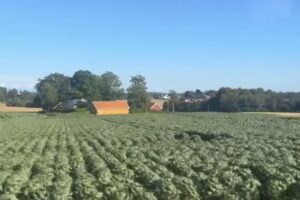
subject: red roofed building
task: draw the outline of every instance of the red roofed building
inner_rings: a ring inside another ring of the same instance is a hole
[[[91,112],[97,115],[120,115],[129,114],[130,107],[129,106],[126,100],[120,100],[118,101],[95,101],[92,103],[92,107]]]
[[[150,104],[150,109],[151,111],[160,112],[164,109],[163,108],[159,103],[155,102],[154,102]]]

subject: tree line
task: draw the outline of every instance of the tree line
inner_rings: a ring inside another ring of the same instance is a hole
[[[12,89],[8,89],[4,87],[0,87],[0,102],[7,102],[5,103],[9,106],[29,107],[38,107],[40,106],[38,101],[37,96],[35,92],[25,91],[27,90],[22,91],[18,91],[18,90],[14,88]]]
[[[102,100],[106,101],[123,99],[127,99],[131,108],[135,110],[140,110],[145,111],[149,108],[150,94],[154,97],[159,97],[161,94],[147,93],[147,84],[145,78],[141,75],[132,76],[130,81],[131,85],[126,90],[122,87],[122,83],[117,75],[112,72],[106,72],[100,75],[94,74],[87,70],[79,70],[71,77],[58,73],[52,73],[39,80],[35,87],[37,92],[21,91],[0,87],[0,101],[5,102],[10,106],[42,107],[46,110],[50,110],[55,105],[60,102],[66,102],[73,99],[84,99],[89,102]],[[198,89],[194,91],[189,91],[179,94],[172,89],[168,93],[171,99],[164,104],[164,111],[192,112],[203,111],[228,112],[262,112],[266,111],[275,112],[296,112],[300,111],[300,92],[277,92],[260,88],[256,89],[243,89],[221,88],[218,90],[211,90],[203,92]]]
[[[176,111],[183,112],[211,111],[220,112],[287,112],[300,112],[300,92],[277,92],[270,90],[265,90],[261,88],[255,89],[243,89],[221,88],[217,91],[211,90],[210,91],[202,92],[200,90],[192,91],[188,91],[182,94],[182,98],[173,98],[168,102],[165,103],[164,108],[170,111],[173,103]],[[198,101],[186,102],[185,100],[190,98],[191,96]]]
[[[45,110],[51,110],[58,102],[66,102],[73,99],[85,99],[90,103],[93,101],[106,101],[127,99],[129,104],[132,109],[141,110],[146,110],[149,103],[149,96],[147,92],[147,84],[144,76],[139,75],[133,76],[130,81],[131,83],[126,92],[122,87],[122,83],[117,75],[112,72],[106,72],[100,75],[97,75],[87,70],[79,70],[71,77],[58,73],[52,73],[39,80],[35,87],[37,92],[33,93],[25,91],[19,93],[16,89],[8,90],[5,88],[0,88],[0,101],[4,101],[11,106],[22,106],[41,107]],[[15,104],[10,102],[22,102],[22,104]],[[30,94],[30,98],[25,98],[27,94]]]

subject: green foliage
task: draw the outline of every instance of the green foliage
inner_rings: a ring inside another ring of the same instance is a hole
[[[99,88],[98,77],[90,72],[91,71],[87,71],[79,70],[80,71],[76,71],[71,80],[72,91],[73,95],[72,93],[73,98],[80,99],[86,99],[90,102],[94,100],[97,100],[101,98],[101,94]]]
[[[138,75],[132,77],[130,83],[131,81],[131,86],[127,89],[128,95],[128,102],[131,108],[133,109],[137,109],[148,110],[149,101],[149,96],[147,92],[147,84],[145,79],[146,78],[140,75]]]
[[[4,87],[0,87],[0,102],[5,102],[7,93],[7,89]]]
[[[51,74],[40,80],[36,87],[40,100],[41,98],[41,103],[43,107],[49,110],[53,106],[57,103],[60,102],[65,102],[69,100],[71,91],[70,78],[62,74],[56,73],[52,74]]]
[[[59,100],[58,96],[58,92],[56,88],[49,83],[46,82],[39,86],[38,92],[39,90],[39,97],[41,100],[41,102],[42,106],[48,110],[50,110]]]
[[[168,95],[169,95],[171,99],[178,99],[179,97],[178,93],[174,90],[170,90]]]
[[[66,76],[62,74],[55,73],[51,74],[40,80],[36,87],[38,93],[38,97],[44,109],[50,110],[53,106],[60,102],[65,103],[69,100],[76,99],[86,99],[89,103],[93,101],[102,100],[115,100],[124,98],[124,91],[121,87],[122,84],[118,76],[111,72],[107,72],[99,76],[92,73],[88,71],[79,70],[74,74],[72,78]]]
[[[266,111],[271,112],[296,112],[300,111],[300,93],[295,93],[290,92],[284,93],[280,92],[276,92],[269,90],[266,91],[261,88],[255,89],[242,89],[222,88],[217,91],[211,91],[201,92],[200,90],[192,91],[188,91],[183,94],[181,99],[176,101],[175,106],[175,111],[190,112],[205,111],[228,112],[262,112]],[[170,103],[165,105],[165,108],[170,110],[172,102],[168,102]],[[190,102],[183,101],[184,99],[191,100]]]
[[[221,88],[216,94],[209,102],[213,111],[231,112],[246,111],[254,112],[259,111],[290,112],[297,111],[296,104],[300,99],[300,93],[277,93],[270,90],[266,91],[260,88],[247,90],[248,89],[239,89]]]
[[[99,85],[101,93],[101,99],[106,101],[123,99],[124,95],[124,91],[121,87],[122,84],[118,76],[111,72],[106,72],[100,76],[99,79]]]
[[[40,106],[40,103],[38,98],[37,97],[36,93],[27,91],[25,90],[23,91],[19,91],[15,89],[9,89],[2,87],[0,87],[0,102],[7,102],[5,103],[9,106],[28,107],[36,107]]]
[[[54,116],[38,114],[1,114],[0,121],[0,199],[40,200],[57,199],[91,200],[98,199],[118,199],[123,200],[144,199],[148,200],[167,199],[173,200],[186,199],[192,200],[207,199],[237,200],[286,199],[299,199],[300,161],[300,125],[298,121],[252,114],[237,114],[195,113],[189,114],[179,113],[171,114],[167,113],[157,114],[148,113],[123,116],[98,117],[73,113]]]

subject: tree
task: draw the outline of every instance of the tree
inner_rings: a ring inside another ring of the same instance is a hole
[[[72,91],[73,97],[79,99],[83,98],[88,100],[89,102],[100,99],[100,90],[98,86],[99,85],[97,76],[93,74],[89,71],[88,70],[82,71],[84,70],[78,70],[73,76],[71,80]]]
[[[239,112],[240,110],[239,105],[238,107],[238,102],[237,93],[234,91],[230,89],[228,92],[227,90],[225,95],[221,95],[220,103],[221,103],[220,107],[220,111],[225,112]]]
[[[56,73],[47,76],[43,79],[39,80],[39,81],[36,86],[41,103],[43,107],[48,109],[49,111],[49,107],[54,105],[59,102],[67,102],[71,97],[71,91],[70,78],[62,74]]]
[[[13,102],[17,99],[18,95],[19,94],[17,89],[11,89],[7,91],[5,99],[7,103],[12,102]]]
[[[208,90],[207,92],[206,90],[204,94],[210,97],[214,97],[217,93],[217,91],[213,90]]]
[[[297,101],[295,105],[295,111],[298,112],[300,111],[300,101]]]
[[[205,94],[201,91],[202,90],[196,89],[195,94],[195,98],[199,99],[204,98],[205,98]]]
[[[213,98],[209,101],[210,107],[210,108],[212,111],[231,112],[236,112],[240,111],[239,107],[238,106],[238,96],[237,91],[229,88],[221,88]]]
[[[194,99],[195,97],[195,95],[193,91],[187,91],[183,94],[184,98],[189,99]]]
[[[57,89],[48,82],[46,82],[39,86],[39,97],[41,100],[41,104],[43,107],[45,109],[49,111],[59,100]]]
[[[147,92],[147,89],[145,77],[144,77],[140,75],[136,75],[131,78],[131,86],[127,89],[128,95],[128,102],[132,109],[140,109],[146,111],[149,104],[149,96]]]
[[[7,91],[8,90],[4,87],[0,87],[0,102],[4,102],[6,97]]]
[[[17,92],[17,95],[13,98],[7,101],[7,105],[10,106],[27,107],[37,106],[39,105],[34,105],[34,100],[36,96],[36,93],[27,91],[26,90],[24,91]],[[17,91],[16,89],[15,91]]]
[[[168,94],[169,95],[171,99],[178,99],[179,97],[178,93],[174,90],[170,90]]]
[[[99,86],[101,90],[101,96],[102,100],[106,100],[107,101],[121,99],[124,97],[124,91],[121,87],[122,84],[118,76],[115,74],[111,72],[106,72],[99,77],[99,81],[100,85]]]

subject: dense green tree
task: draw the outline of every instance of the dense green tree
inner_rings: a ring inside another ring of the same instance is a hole
[[[196,88],[195,94],[195,98],[200,99],[200,98],[204,98],[205,96],[205,95],[201,90],[197,89]]]
[[[58,92],[57,89],[48,82],[46,82],[39,86],[39,97],[41,100],[41,104],[43,107],[45,109],[49,111],[55,104],[59,102]]]
[[[221,88],[212,99],[210,99],[208,103],[210,104],[213,111],[233,112],[242,111],[249,111],[253,112],[262,111],[287,112],[296,111],[297,101],[300,101],[300,93],[279,93],[269,90],[265,91],[261,88],[248,90],[239,88],[240,89]]]
[[[26,90],[24,91],[17,92],[18,95],[11,99],[7,101],[7,105],[10,106],[27,107],[35,107],[40,105],[36,104],[35,104],[34,100],[36,97],[37,96],[36,93],[27,91]]]
[[[238,95],[236,91],[227,88],[225,92],[226,95],[222,94],[221,96],[220,103],[220,111],[225,112],[239,112],[240,110],[239,106],[238,105]]]
[[[17,89],[9,89],[6,94],[5,100],[7,101],[5,102],[11,102],[16,101],[17,97],[18,97],[19,93]]]
[[[127,89],[128,95],[128,100],[129,104],[132,109],[141,109],[145,111],[148,109],[149,101],[149,96],[147,92],[147,84],[145,79],[146,78],[140,75],[136,75],[131,78],[131,86]]]
[[[117,75],[111,72],[106,72],[100,76],[99,79],[99,85],[101,93],[101,99],[106,101],[122,99],[124,98],[124,89],[121,88],[122,83]]]
[[[101,96],[100,92],[98,79],[96,75],[95,75],[89,71],[85,70],[86,71],[80,70],[73,75],[73,76],[71,80],[72,92],[73,99],[74,98],[79,99],[84,98],[82,99],[86,99],[90,102],[94,100],[100,100]]]
[[[204,94],[210,97],[214,97],[217,93],[219,91],[211,90],[207,90],[209,91],[205,91]]]
[[[43,107],[49,110],[52,106],[59,102],[65,102],[71,98],[71,89],[70,78],[62,74],[56,73],[52,74],[51,74],[40,80],[36,86],[37,91]]]
[[[168,94],[170,97],[170,98],[175,100],[179,98],[179,94],[174,90],[170,90]]]
[[[296,112],[300,112],[300,100],[298,101],[296,101],[295,104],[295,110]]]
[[[8,89],[4,87],[0,87],[0,102],[5,102],[6,98],[7,90]]]
[[[183,97],[187,99],[191,99],[195,98],[195,95],[193,91],[186,91],[183,95]]]

